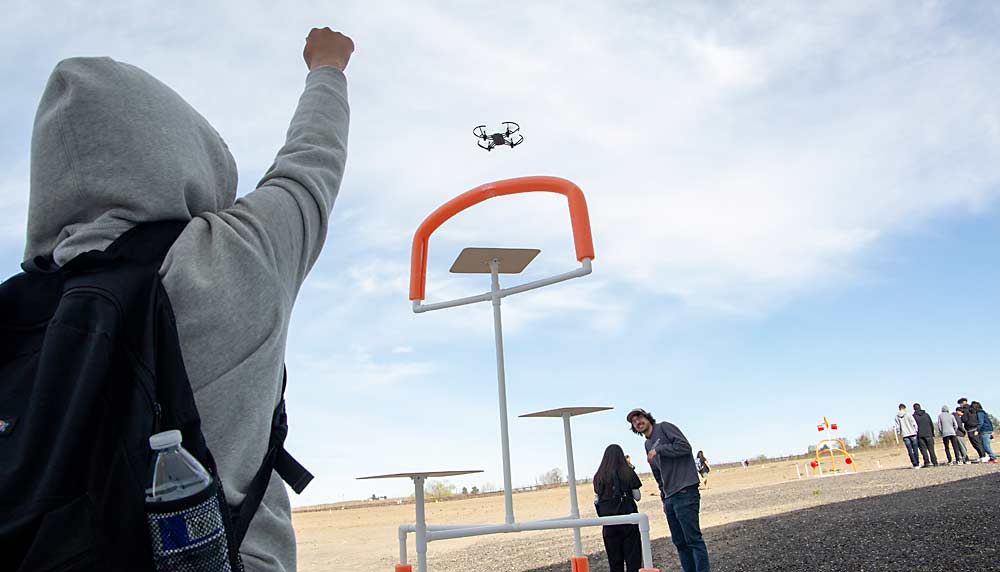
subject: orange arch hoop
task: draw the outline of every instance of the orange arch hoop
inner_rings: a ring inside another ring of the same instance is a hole
[[[531,192],[552,192],[567,196],[577,261],[595,258],[589,216],[585,198],[582,192],[574,183],[562,178],[547,176],[530,176],[492,182],[482,185],[453,198],[436,209],[420,224],[414,235],[411,254],[410,300],[423,300],[425,295],[427,258],[429,238],[431,234],[445,222],[456,214],[490,198],[508,195]]]

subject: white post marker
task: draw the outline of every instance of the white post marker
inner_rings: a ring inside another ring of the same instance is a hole
[[[575,465],[572,446],[572,439],[570,423],[570,417],[596,412],[611,410],[611,407],[565,407],[520,415],[521,418],[537,418],[541,417],[562,418],[563,422],[567,462],[567,475],[569,487],[571,518],[579,518],[580,516],[576,484]],[[579,558],[583,556],[580,529],[574,527],[574,555]]]
[[[404,473],[397,473],[360,477],[356,480],[364,480],[398,478],[411,478],[414,484],[414,495],[416,523],[414,527],[418,567],[418,572],[427,572],[426,556],[428,527],[426,521],[424,491],[424,486],[427,478],[436,477],[456,476],[484,472],[481,470],[458,470],[454,471],[428,471]],[[396,568],[397,572],[412,572],[412,567],[407,563],[406,548],[406,537],[402,529],[399,534],[400,550],[400,563]]]

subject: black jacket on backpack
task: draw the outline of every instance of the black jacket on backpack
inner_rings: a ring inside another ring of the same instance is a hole
[[[971,413],[971,405],[967,404],[960,407],[962,414],[962,422],[967,433],[978,432],[978,419],[976,415]]]
[[[917,434],[918,438],[934,438],[934,420],[922,409],[914,410],[913,417],[916,422],[918,430]]]
[[[106,250],[83,253],[60,268],[41,258],[25,265],[25,271],[0,285],[0,570],[6,572],[63,571],[152,570],[153,565],[144,504],[152,458],[148,437],[161,430],[180,429],[184,447],[212,473],[225,524],[231,571],[242,570],[238,548],[274,468],[302,487],[310,476],[283,451],[286,428],[283,407],[276,411],[271,447],[246,500],[230,514],[214,462],[202,435],[198,413],[184,366],[170,304],[156,271],[185,222],[140,224],[124,234]]]

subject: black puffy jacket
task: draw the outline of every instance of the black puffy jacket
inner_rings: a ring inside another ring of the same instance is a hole
[[[961,406],[962,416],[962,421],[967,432],[974,431],[978,431],[978,417],[971,412],[971,406],[968,404]]]
[[[934,435],[934,422],[925,410],[920,409],[913,412],[913,417],[917,424],[918,432],[917,434],[918,438],[933,437]]]

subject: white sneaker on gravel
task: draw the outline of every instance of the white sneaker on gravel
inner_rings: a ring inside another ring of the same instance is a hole
[[[921,467],[917,465],[912,466],[913,469],[920,469]]]

